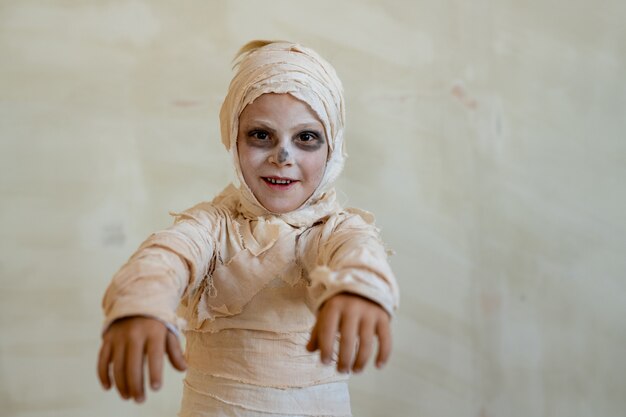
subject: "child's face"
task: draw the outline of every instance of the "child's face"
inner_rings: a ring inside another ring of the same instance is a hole
[[[240,115],[237,142],[240,166],[245,182],[259,202],[268,210],[275,213],[287,213],[300,207],[313,193],[323,177],[328,152],[328,148],[323,125],[317,116],[308,105],[288,94],[263,94],[246,107]]]

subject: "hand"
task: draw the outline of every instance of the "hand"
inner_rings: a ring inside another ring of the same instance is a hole
[[[390,316],[384,309],[374,302],[360,296],[348,293],[340,293],[330,298],[323,304],[318,313],[317,321],[311,333],[310,339],[307,345],[307,350],[313,352],[319,349],[322,362],[328,365],[331,361],[336,332],[340,332],[340,346],[337,367],[337,371],[347,373],[352,366],[353,372],[361,372],[373,351],[374,335],[378,336],[378,353],[376,359],[376,365],[379,369],[386,363],[391,351]],[[357,339],[358,337],[358,353],[357,351]]]
[[[144,356],[147,356],[150,384],[153,390],[157,390],[161,387],[164,351],[166,352],[172,365],[177,369],[183,371],[187,368],[179,342],[174,334],[167,330],[166,326],[158,320],[151,318],[139,316],[134,316],[120,319],[112,323],[104,335],[98,362],[98,373],[101,384],[107,391],[112,385],[109,368],[112,362],[114,380],[120,395],[125,399],[133,398],[138,403],[145,401],[144,384]]]

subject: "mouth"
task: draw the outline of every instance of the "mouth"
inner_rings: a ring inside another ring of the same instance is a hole
[[[271,188],[276,189],[286,189],[290,188],[294,184],[299,181],[294,179],[279,177],[261,177],[266,184]]]

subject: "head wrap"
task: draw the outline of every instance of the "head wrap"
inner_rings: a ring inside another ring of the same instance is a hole
[[[289,223],[297,226],[311,223],[335,210],[337,206],[333,185],[342,170],[346,156],[343,139],[345,114],[342,84],[332,66],[314,51],[297,44],[283,41],[274,42],[260,41],[252,41],[242,48],[236,60],[235,67],[236,72],[229,86],[228,92],[220,111],[220,121],[222,142],[231,155],[239,181],[240,209],[244,214],[253,217],[273,214],[260,204],[245,182],[241,169],[237,149],[238,123],[240,114],[246,106],[263,94],[270,93],[282,94],[287,93],[309,105],[323,124],[329,149],[325,171],[318,187],[302,206],[292,212],[275,215]]]

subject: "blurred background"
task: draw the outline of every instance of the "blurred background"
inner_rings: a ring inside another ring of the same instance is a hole
[[[102,317],[99,301],[112,275],[150,232],[171,225],[170,212],[213,198],[234,176],[219,137],[218,112],[231,76],[231,61],[239,47],[251,39],[287,39],[313,47],[336,67],[346,90],[348,162],[339,186],[344,203],[374,212],[386,243],[397,252],[391,259],[402,289],[401,307],[394,322],[395,350],[386,370],[369,369],[351,380],[354,417],[433,417],[626,416],[626,93],[626,3],[621,1],[400,1],[61,1],[1,0],[0,15],[0,415],[9,417],[80,416],[175,416],[180,402],[182,375],[168,369],[164,388],[140,407],[100,388],[95,372]]]

